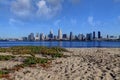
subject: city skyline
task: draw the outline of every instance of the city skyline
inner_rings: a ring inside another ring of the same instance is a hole
[[[0,41],[109,41],[107,40],[114,41],[119,41],[120,39],[120,34],[119,36],[113,35],[109,35],[109,33],[106,37],[102,36],[105,34],[101,33],[101,31],[97,31],[89,32],[85,34],[81,33],[77,34],[72,33],[74,32],[69,32],[69,34],[67,34],[61,31],[63,30],[59,29],[58,28],[58,33],[56,34],[55,35],[53,31],[52,28],[48,34],[47,34],[36,32],[38,33],[31,33],[33,32],[29,33],[26,37],[25,35],[21,37],[17,38],[18,37],[14,38],[9,38],[11,37],[7,38],[0,38]]]
[[[50,29],[47,33],[41,32],[35,32],[37,33],[32,32],[28,33],[29,34],[19,36],[19,35],[15,37],[1,37],[0,35],[0,39],[10,39],[8,38],[15,39],[19,39],[23,37],[27,37],[32,34],[33,35],[35,36],[33,37],[43,35],[49,37],[53,37],[53,39],[55,35],[58,39],[59,39],[63,38],[64,34],[66,36],[67,35],[68,36],[73,35],[74,36],[78,36],[82,34],[84,36],[86,36],[88,34],[92,34],[93,37],[94,35],[93,39],[98,38],[102,38],[100,37],[105,38],[112,36],[118,38],[120,37],[120,35],[115,35],[105,34],[104,35],[102,31],[92,31],[84,33],[81,32],[77,34],[73,34],[75,33],[73,31],[69,31],[68,33],[61,31],[63,30],[59,28],[56,33],[53,29]],[[95,38],[95,36],[96,36],[96,37]],[[71,39],[72,39],[72,38],[71,37]]]
[[[97,32],[97,34],[94,30],[93,33],[81,34],[80,33],[76,35],[73,34],[73,32],[71,32],[68,34],[63,33],[61,29],[58,29],[58,34],[57,35],[53,33],[53,30],[50,30],[49,34],[45,35],[44,33],[35,33],[37,34],[31,33],[27,36],[29,37],[22,37],[22,39],[20,40],[25,41],[38,41],[51,40],[49,41],[54,40],[71,40],[69,41],[75,40],[79,40],[83,41],[88,40],[102,40],[106,38],[103,38],[100,31]],[[108,34],[107,39],[110,39],[110,37]],[[119,37],[115,38],[115,39],[119,39]],[[112,39],[114,39],[114,36],[113,37]]]
[[[30,33],[32,32],[35,33],[39,32],[40,33],[48,34],[51,29],[53,30],[54,34],[57,34],[57,30],[60,28],[65,34],[69,34],[69,32],[72,32],[76,35],[80,33],[83,34],[87,34],[88,32],[97,31],[101,31],[103,34],[103,36],[107,36],[107,34],[112,35],[119,36],[120,34],[120,0],[0,0],[0,36],[1,38],[5,38],[12,37],[12,38],[21,37],[25,35],[26,36]]]

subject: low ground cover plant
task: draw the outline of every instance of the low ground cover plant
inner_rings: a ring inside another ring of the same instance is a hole
[[[52,48],[41,46],[15,46],[17,47],[4,48],[0,48],[0,52],[9,52],[13,54],[17,54],[15,55],[19,54],[23,54],[22,55],[26,54],[30,54],[34,56],[34,54],[40,54],[45,55],[49,55],[53,57],[53,56],[56,57],[57,57],[57,54],[59,58],[61,55],[61,58],[63,54],[61,53],[63,52],[67,52],[68,50],[64,48],[58,47],[50,47]]]
[[[7,55],[0,55],[0,61],[5,61],[10,60],[14,58],[15,58],[15,56]]]

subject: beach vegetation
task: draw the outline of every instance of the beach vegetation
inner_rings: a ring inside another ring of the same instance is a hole
[[[9,78],[9,71],[7,70],[0,70],[0,78]]]
[[[28,58],[24,60],[22,65],[24,66],[28,66],[34,64],[44,64],[48,62],[48,59],[44,58],[40,58],[32,57],[28,57]]]
[[[63,55],[64,54],[60,54],[63,52],[67,52],[68,50],[63,48],[57,47],[51,47],[37,46],[14,46],[16,47],[4,48],[0,48],[0,52],[7,52],[18,55],[20,54],[24,55],[25,54],[29,54],[33,56],[35,56],[35,54],[39,54],[53,56],[51,57],[55,56],[57,57],[58,56],[59,57]]]
[[[14,57],[15,59],[15,56],[7,55],[0,55],[0,61],[4,61],[13,59]]]
[[[17,47],[2,48],[0,48],[0,52],[4,53],[8,52],[6,53],[12,53],[14,55],[23,55],[28,54],[32,56],[25,56],[23,59],[22,64],[18,64],[16,65],[12,68],[8,69],[4,69],[0,70],[0,78],[9,78],[9,73],[16,71],[17,71],[22,68],[27,67],[33,67],[37,65],[35,64],[38,64],[44,68],[48,68],[50,66],[51,62],[51,60],[54,60],[52,59],[59,57],[57,58],[64,57],[63,53],[61,52],[68,52],[66,49],[58,47],[52,47],[36,46],[15,46]],[[0,61],[14,60],[15,56],[9,55],[0,55]],[[44,56],[44,55],[51,56],[51,57],[50,59],[46,58],[42,58],[34,56],[37,54],[40,54]]]

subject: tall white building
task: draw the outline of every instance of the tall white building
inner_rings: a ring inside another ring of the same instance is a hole
[[[58,39],[61,40],[62,38],[62,32],[60,28],[58,31]]]
[[[40,35],[40,40],[44,40],[45,38],[44,34],[42,32]]]
[[[38,41],[40,40],[40,37],[38,32],[35,37],[35,40]]]

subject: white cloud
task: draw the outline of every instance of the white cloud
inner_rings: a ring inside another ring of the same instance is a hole
[[[37,3],[38,9],[37,14],[41,16],[42,17],[47,16],[45,17],[49,17],[51,14],[51,9],[47,6],[46,1],[42,0]]]
[[[37,4],[38,9],[37,14],[38,15],[43,18],[49,18],[47,19],[52,18],[58,14],[59,14],[60,10],[61,12],[62,6],[62,0],[40,0]]]
[[[11,9],[12,13],[13,13],[18,17],[23,18],[27,18],[25,17],[29,18],[33,16],[34,18],[38,17],[36,18],[43,19],[50,19],[54,17],[59,14],[60,11],[61,13],[62,7],[62,2],[65,0],[35,0],[37,1],[33,0],[15,0],[13,1],[12,1],[11,5]]]
[[[32,10],[31,12],[32,8],[32,6],[30,0],[16,0],[12,2],[11,5],[11,11],[16,15],[20,17],[25,17],[31,14]]]

